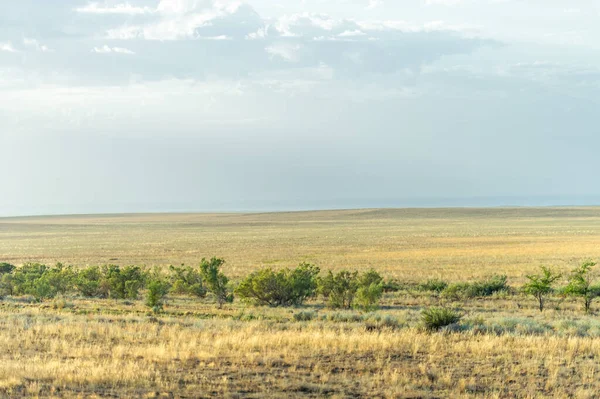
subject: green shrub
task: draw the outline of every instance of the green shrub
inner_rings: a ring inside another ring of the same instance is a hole
[[[199,297],[202,298],[206,296],[207,291],[203,284],[202,276],[199,270],[196,270],[188,266],[181,265],[180,267],[170,266],[170,272],[171,292],[177,294],[181,294]]]
[[[561,278],[561,275],[553,272],[548,267],[541,266],[541,274],[537,275],[529,275],[525,277],[529,280],[523,287],[524,293],[534,296],[537,299],[540,312],[544,311],[545,301],[546,297],[554,291],[553,286],[556,281]]]
[[[0,275],[13,273],[12,272],[15,270],[16,267],[14,265],[7,263],[0,263]]]
[[[71,267],[65,267],[59,263],[54,267],[50,268],[45,265],[33,263],[28,263],[17,269],[13,273],[10,282],[11,286],[9,290],[15,295],[30,295],[39,301],[55,297],[58,294],[63,294],[71,290],[74,276],[75,275]],[[3,279],[5,282],[9,279]]]
[[[442,280],[438,279],[430,279],[425,282],[421,283],[416,287],[420,291],[428,291],[433,292],[440,293],[445,290],[448,286],[448,283]]]
[[[316,277],[320,269],[310,264],[304,263],[292,270],[284,269],[276,272],[269,268],[263,269],[256,272],[252,273],[239,284],[236,290],[236,294],[246,301],[256,305],[271,306],[275,307],[280,306],[297,306],[303,304],[306,299],[313,296],[317,287]]]
[[[595,262],[587,261],[580,266],[574,269],[570,275],[568,281],[568,285],[563,289],[563,293],[570,296],[579,297],[583,299],[585,312],[589,313],[592,301],[596,298],[600,296],[600,285],[592,285],[593,276],[592,269],[596,264]]]
[[[313,320],[317,316],[316,312],[312,311],[301,311],[299,312],[294,314],[293,317],[295,321],[309,321]]]
[[[163,310],[164,303],[164,299],[168,292],[170,288],[170,284],[163,280],[158,278],[153,278],[148,284],[148,290],[146,300],[146,305],[152,309],[155,314]]]
[[[388,292],[397,292],[401,290],[406,289],[406,284],[399,282],[398,280],[392,279],[393,280],[388,280],[383,283],[383,291],[387,293]]]
[[[478,297],[487,297],[499,292],[506,292],[510,289],[507,283],[507,276],[503,275],[496,275],[481,281],[449,284],[442,292],[442,296],[453,299],[466,299]]]
[[[203,258],[200,265],[202,277],[209,291],[216,297],[219,308],[221,308],[224,303],[229,303],[233,302],[233,296],[228,287],[229,280],[220,270],[221,266],[226,262],[222,259],[213,257],[210,261]]]
[[[82,295],[86,297],[100,297],[104,298],[108,296],[110,289],[108,282],[99,266],[92,266],[79,270],[75,278],[75,289]]]
[[[372,283],[369,285],[362,285],[357,289],[355,301],[357,307],[365,311],[372,311],[377,309],[378,305],[383,293],[383,283],[375,284],[377,283]]]
[[[354,298],[358,289],[358,272],[351,272],[343,270],[334,275],[330,270],[327,276],[319,280],[319,291],[321,294],[327,301],[330,307],[335,308],[344,308],[348,309],[352,306]]]
[[[421,314],[421,320],[425,329],[429,331],[437,331],[443,327],[451,325],[456,323],[460,320],[462,316],[457,312],[447,308],[431,307],[423,310]]]
[[[145,275],[139,266],[128,266],[121,268],[116,265],[109,265],[103,267],[102,271],[107,282],[108,290],[108,296],[115,299],[137,299],[139,291],[144,285],[146,276]]]
[[[365,310],[371,310],[376,309],[383,293],[383,279],[375,270],[370,270],[359,276],[358,272],[351,272],[343,270],[334,275],[330,270],[326,276],[318,280],[318,291],[327,302],[329,307],[334,308],[341,308],[350,309],[355,303],[357,299],[357,306]]]

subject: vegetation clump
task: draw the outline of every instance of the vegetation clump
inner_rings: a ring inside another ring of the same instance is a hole
[[[203,258],[200,264],[201,273],[208,290],[214,295],[217,301],[219,308],[221,308],[223,304],[233,302],[234,297],[228,286],[229,279],[221,272],[221,266],[226,262],[222,259],[214,257],[209,260]]]
[[[201,271],[188,266],[182,265],[180,267],[170,266],[169,269],[170,273],[171,291],[175,294],[182,294],[202,298],[206,296],[207,290],[203,281]]]
[[[372,310],[377,307],[383,293],[383,279],[376,271],[371,270],[359,276],[357,271],[352,272],[344,270],[334,274],[330,271],[324,278],[319,279],[318,284],[318,292],[323,296],[329,307],[334,308],[351,309],[355,304],[356,298],[356,307],[366,310]]]
[[[267,268],[258,271],[251,274],[239,284],[236,290],[236,294],[246,301],[257,305],[277,307],[278,306],[298,306],[303,304],[305,300],[313,296],[317,288],[317,276],[320,270],[318,267],[307,263],[303,263],[294,269],[284,269],[277,271]]]
[[[584,309],[586,313],[589,313],[591,308],[591,304],[594,299],[600,296],[600,285],[594,285],[592,282],[594,276],[591,269],[597,264],[591,261],[587,261],[573,270],[568,279],[568,285],[563,289],[563,293],[569,296],[578,297],[582,298],[584,305]]]
[[[148,290],[146,300],[146,306],[152,309],[153,313],[160,313],[163,309],[164,303],[164,299],[168,293],[170,288],[170,284],[162,279],[157,277],[155,277],[149,281],[148,286]]]
[[[428,331],[437,331],[444,327],[457,323],[461,320],[462,316],[457,312],[451,309],[443,307],[430,307],[423,310],[421,314],[421,320],[425,329]]]
[[[442,296],[453,299],[467,299],[479,297],[487,297],[499,292],[507,292],[509,288],[506,275],[495,275],[485,280],[472,282],[456,283],[451,284],[442,290]]]
[[[541,266],[541,274],[535,275],[528,275],[525,277],[529,280],[523,287],[523,292],[527,294],[535,297],[538,302],[538,307],[541,313],[544,309],[546,297],[554,291],[553,285],[557,280],[561,278],[561,275],[554,272],[545,266]]]

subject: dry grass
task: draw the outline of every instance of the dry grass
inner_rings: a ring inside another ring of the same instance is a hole
[[[595,315],[584,316],[576,302],[551,303],[547,312],[538,313],[531,298],[501,296],[452,304],[466,314],[461,324],[445,332],[429,334],[419,328],[420,310],[441,300],[426,293],[402,292],[385,296],[383,309],[374,314],[330,311],[313,302],[304,309],[247,308],[237,303],[218,310],[211,302],[171,297],[164,314],[156,318],[148,315],[142,301],[88,300],[73,296],[37,305],[15,297],[0,302],[0,397],[273,397],[334,397],[429,398],[456,397],[507,398],[594,398],[600,390],[600,323]],[[262,265],[291,266],[306,260],[328,269],[375,267],[389,277],[420,281],[434,276],[458,281],[506,272],[512,285],[520,284],[524,275],[543,263],[569,269],[583,258],[600,259],[600,208],[568,209],[414,210],[345,211],[250,215],[157,215],[0,219],[0,260],[16,263],[61,261],[78,265],[108,263],[161,265],[182,263],[195,264],[200,257],[216,255],[228,259],[226,272],[237,278]],[[293,314],[302,311],[311,313],[312,321],[296,321]]]
[[[201,257],[216,255],[227,259],[226,272],[235,279],[263,265],[278,267],[297,265],[301,261],[314,262],[324,269],[358,268],[373,267],[390,277],[411,280],[420,280],[434,276],[452,280],[462,280],[481,277],[500,271],[518,280],[542,264],[568,268],[583,258],[600,258],[600,208],[515,208],[511,209],[424,209],[337,211],[261,214],[201,214],[137,215],[0,219],[0,259],[17,264],[29,261],[52,263],[59,261],[77,265],[113,263],[159,265],[187,263],[196,264]]]

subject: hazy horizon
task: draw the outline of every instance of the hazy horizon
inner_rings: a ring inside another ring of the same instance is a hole
[[[167,213],[258,213],[342,210],[379,209],[427,208],[500,208],[521,207],[526,208],[549,207],[593,207],[600,206],[600,197],[574,198],[562,197],[510,197],[506,198],[498,197],[482,197],[478,198],[422,198],[387,200],[355,200],[320,202],[308,202],[303,204],[277,203],[267,201],[233,206],[232,202],[219,204],[207,207],[199,207],[192,204],[122,204],[96,205],[92,208],[73,206],[50,206],[23,213],[16,209],[0,214],[0,218],[9,217],[91,215],[124,214]]]
[[[600,35],[600,3],[586,0],[563,1],[553,0],[415,0],[407,3],[382,0],[280,0],[276,5],[265,0],[67,0],[59,2],[27,0],[0,3],[0,147],[2,151],[0,215],[60,214],[153,211],[271,210],[369,207],[599,205],[600,187],[595,183],[600,165],[597,113],[600,106],[600,46],[594,38]]]

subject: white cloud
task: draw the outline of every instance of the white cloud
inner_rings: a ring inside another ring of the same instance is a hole
[[[76,8],[75,11],[79,13],[96,14],[111,14],[134,15],[141,15],[151,13],[155,11],[148,7],[139,7],[133,6],[128,3],[119,4],[112,6],[101,5],[98,3],[94,2],[87,5],[87,6]]]
[[[0,43],[0,51],[9,52],[14,53],[18,51],[13,47],[12,43],[8,42],[3,42],[5,43]]]
[[[452,6],[464,3],[464,0],[425,0],[426,5],[437,5]]]
[[[369,0],[369,3],[366,8],[369,9],[374,9],[384,4],[382,0]]]
[[[118,47],[110,47],[107,45],[102,46],[104,47],[96,47],[91,51],[100,54],[104,54],[113,53],[131,55],[135,54],[136,53],[126,48]]]
[[[301,46],[297,44],[279,43],[265,48],[265,51],[272,56],[276,56],[286,61],[291,62],[296,62],[298,59],[298,53],[301,48]]]
[[[47,46],[40,43],[36,39],[24,38],[23,41],[24,45],[26,46],[35,48],[37,51],[46,52],[53,52],[53,50],[48,47]]]

